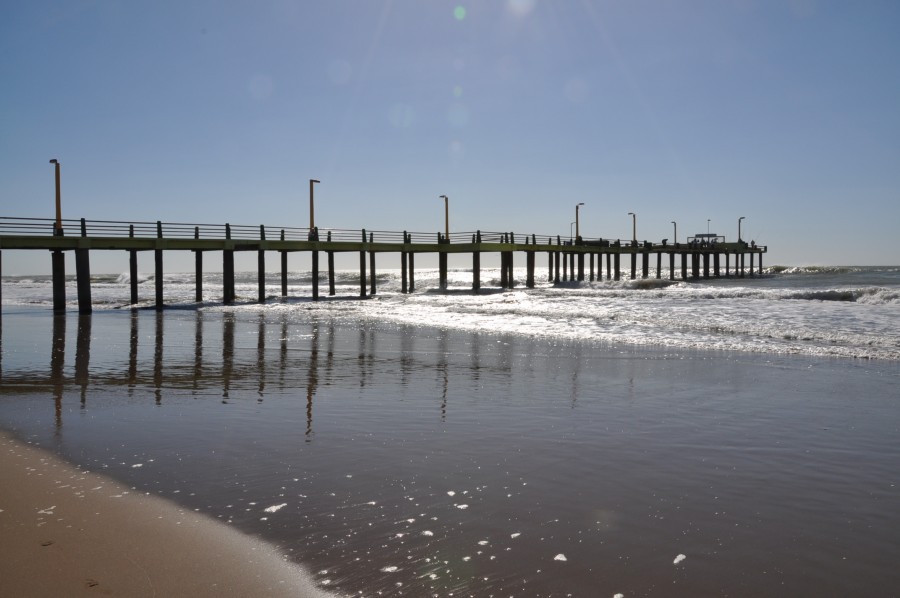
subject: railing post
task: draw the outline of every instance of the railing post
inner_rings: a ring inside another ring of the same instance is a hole
[[[226,223],[225,227],[226,239],[226,240],[230,240],[231,238],[231,228],[229,223]]]
[[[157,238],[162,238],[163,236],[162,229],[162,225],[161,221],[157,221],[156,223],[157,231]]]

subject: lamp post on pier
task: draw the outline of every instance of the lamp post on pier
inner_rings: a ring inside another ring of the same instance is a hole
[[[746,218],[742,215],[738,220],[738,242],[742,242],[741,233],[741,221]]]
[[[636,214],[629,211],[628,215],[632,216],[633,222],[633,235],[632,240],[635,244],[637,240],[636,235]]]
[[[576,241],[580,236],[579,215],[579,207],[585,205],[584,202],[582,202],[575,205],[575,214],[576,218],[575,223],[575,237]]]
[[[676,221],[670,221],[673,225],[674,229],[674,237],[673,244],[677,244],[677,225]]]
[[[710,225],[711,219],[707,219],[707,236],[709,236],[710,232]]]
[[[440,195],[439,198],[444,198],[445,208],[445,241],[449,244],[449,198],[445,195]]]
[[[61,185],[60,164],[57,159],[52,159],[48,162],[55,165],[55,206],[56,218],[54,230],[54,235],[59,236],[64,235],[61,220]]]
[[[317,240],[316,237],[314,215],[314,184],[321,182],[319,180],[311,179],[309,181],[309,205],[310,213],[309,236],[309,240]]]

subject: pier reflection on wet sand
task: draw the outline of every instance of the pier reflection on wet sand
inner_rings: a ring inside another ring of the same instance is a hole
[[[156,405],[163,405],[166,389],[190,390],[193,396],[207,398],[215,392],[226,405],[236,390],[242,401],[249,389],[254,388],[258,403],[264,401],[268,392],[282,393],[305,389],[307,422],[305,436],[312,438],[314,401],[319,383],[331,384],[335,375],[335,323],[292,323],[287,315],[276,321],[262,312],[254,318],[240,318],[230,311],[203,312],[197,309],[189,319],[180,314],[181,325],[194,325],[191,347],[186,347],[184,330],[179,329],[177,342],[166,346],[166,313],[135,310],[129,316],[127,362],[120,361],[126,353],[115,348],[113,363],[106,356],[103,363],[91,369],[92,344],[109,347],[111,338],[94,338],[91,315],[53,315],[50,360],[48,370],[4,371],[4,383],[14,386],[18,393],[40,393],[50,387],[56,404],[57,427],[63,425],[63,398],[66,390],[78,389],[81,409],[87,408],[91,389],[124,389],[127,397],[133,397],[138,389],[152,389]],[[401,334],[397,358],[399,384],[407,386],[413,377],[432,371],[440,390],[439,418],[446,419],[449,382],[448,332],[438,332],[435,346],[424,350],[430,361],[424,363],[417,359],[416,334]],[[379,331],[374,328],[360,327],[357,333],[356,359],[342,358],[341,367],[354,364],[355,372],[341,371],[340,378],[355,377],[361,387],[376,384],[377,368],[373,366]],[[480,369],[478,343],[473,342],[470,366],[473,378],[478,379]],[[74,353],[67,353],[67,337],[73,333],[68,328],[75,323]],[[236,336],[257,338],[253,349],[244,343],[236,344]],[[509,368],[508,357],[501,354],[496,366]],[[143,327],[152,327],[152,334],[143,333]]]

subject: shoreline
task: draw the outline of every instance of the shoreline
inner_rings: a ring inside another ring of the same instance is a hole
[[[164,499],[136,491],[105,476],[83,470],[42,449],[23,442],[7,431],[0,430],[0,477],[4,485],[0,497],[0,595],[102,595],[125,596],[190,595],[197,597],[266,595],[323,597],[329,595],[315,587],[307,571],[281,557],[275,547],[243,534],[201,514],[181,508]]]

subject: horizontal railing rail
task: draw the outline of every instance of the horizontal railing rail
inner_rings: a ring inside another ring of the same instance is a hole
[[[687,244],[635,242],[631,240],[582,237],[578,239],[560,235],[519,234],[512,232],[482,231],[453,232],[448,236],[440,232],[421,232],[354,229],[318,228],[313,231],[306,227],[169,222],[93,220],[81,219],[61,219],[61,224],[64,236],[119,238],[146,238],[267,241],[302,241],[317,240],[321,242],[407,244],[464,244],[481,243],[547,246],[570,246],[574,248],[634,248],[646,251],[665,251],[691,249]],[[0,236],[54,236],[56,232],[56,219],[47,218],[0,217]],[[767,251],[767,246],[751,246],[741,243],[749,251]]]

